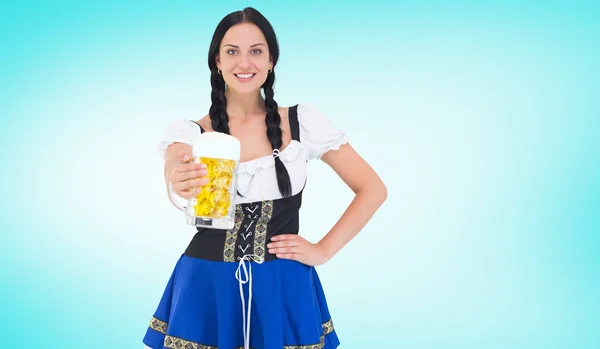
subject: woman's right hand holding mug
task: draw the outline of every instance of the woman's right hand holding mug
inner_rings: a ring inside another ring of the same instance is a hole
[[[178,154],[178,161],[169,172],[167,177],[173,192],[182,198],[188,200],[197,196],[200,192],[202,186],[208,183],[207,172],[207,168],[205,164],[191,162],[191,157],[183,151]]]

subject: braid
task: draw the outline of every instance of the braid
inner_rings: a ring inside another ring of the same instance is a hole
[[[278,106],[274,98],[273,86],[275,78],[275,74],[273,70],[272,72],[268,74],[266,81],[263,85],[265,96],[266,119],[265,120],[267,127],[267,136],[271,144],[273,150],[282,148],[282,131],[280,127],[281,121],[281,117],[278,112]],[[277,179],[279,190],[283,197],[287,197],[291,195],[291,184],[288,172],[285,166],[279,157],[275,155],[274,159]]]
[[[221,73],[220,75],[216,69],[211,69],[211,83],[212,87],[211,96],[212,103],[209,112],[212,129],[215,131],[230,134],[228,119],[228,115],[226,111],[227,101],[225,95],[225,83]],[[237,190],[237,195],[242,196]]]
[[[228,115],[226,111],[227,101],[225,95],[225,83],[223,77],[214,69],[211,74],[211,82],[212,88],[211,97],[212,103],[209,112],[212,127],[214,131],[220,132],[228,134],[230,133],[228,122]]]

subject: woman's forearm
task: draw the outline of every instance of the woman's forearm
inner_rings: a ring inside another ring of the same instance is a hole
[[[357,191],[355,197],[338,221],[326,235],[317,243],[322,246],[327,253],[330,259],[336,254],[363,229],[382,204],[387,199],[387,190],[385,186],[381,181],[377,184],[373,184]]]

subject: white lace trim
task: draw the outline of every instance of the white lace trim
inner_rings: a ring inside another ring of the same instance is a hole
[[[256,174],[259,170],[276,166],[275,165],[275,161],[273,155],[267,155],[259,158],[239,163],[238,174],[247,174],[252,175]],[[305,145],[297,141],[293,140],[279,153],[279,158],[285,163],[291,163],[301,156],[307,160],[308,160],[308,150]]]
[[[323,155],[330,150],[339,150],[341,146],[348,143],[349,142],[349,138],[346,134],[342,134],[340,138],[334,142],[331,143],[327,145],[324,152],[320,154],[317,155],[316,159],[321,159],[322,155]]]

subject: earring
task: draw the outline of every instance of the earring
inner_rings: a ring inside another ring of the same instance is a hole
[[[218,74],[221,75],[222,75],[222,70],[220,69],[218,69]]]
[[[269,70],[268,71],[269,74],[272,73],[273,70],[271,69]]]

